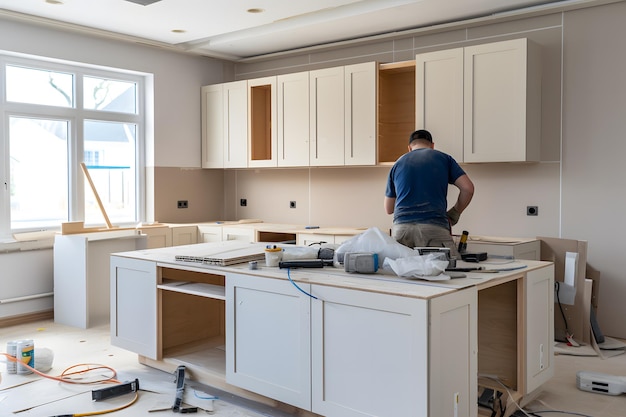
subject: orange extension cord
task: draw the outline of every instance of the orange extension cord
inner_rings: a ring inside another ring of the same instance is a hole
[[[71,384],[82,384],[86,385],[104,383],[121,383],[116,379],[117,373],[113,368],[104,365],[94,364],[78,364],[67,368],[58,376],[51,376],[41,372],[32,367],[27,364],[20,361],[13,356],[6,353],[0,353],[6,357],[8,361],[16,362],[20,362],[21,366],[26,367],[34,373],[48,379]],[[126,404],[112,409],[83,413],[75,414],[70,415],[74,417],[79,417],[106,414],[124,409],[135,403],[138,398],[138,391],[136,391],[133,399]],[[94,371],[101,371],[103,370],[111,372],[111,376],[107,378],[103,378],[89,381],[85,380],[86,375]],[[85,369],[77,369],[83,367]]]

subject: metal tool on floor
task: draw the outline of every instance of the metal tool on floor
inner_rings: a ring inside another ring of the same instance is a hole
[[[199,409],[196,407],[182,407],[183,401],[185,382],[184,384],[185,374],[185,365],[179,365],[176,371],[176,394],[174,404],[172,407],[172,411],[176,413],[196,413]]]
[[[136,377],[135,381],[123,383],[112,387],[101,388],[103,389],[92,390],[92,401],[100,401],[133,392],[137,392],[139,389],[139,381]]]

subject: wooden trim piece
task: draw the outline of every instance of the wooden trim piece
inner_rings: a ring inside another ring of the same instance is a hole
[[[24,324],[45,320],[54,320],[54,313],[53,309],[38,312],[25,314],[3,318],[0,318],[0,328],[9,327]]]
[[[415,60],[408,60],[410,61],[405,61],[390,63],[383,63],[379,64],[379,70],[386,70],[384,71],[395,70],[401,71],[403,70],[410,71],[414,71],[416,66]]]

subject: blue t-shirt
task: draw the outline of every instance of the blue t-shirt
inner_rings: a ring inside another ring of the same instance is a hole
[[[447,198],[448,184],[453,184],[465,172],[451,156],[437,150],[429,148],[418,148],[400,157],[391,169],[388,178],[385,196],[396,199],[394,213],[394,223],[425,223],[449,228],[447,216]]]

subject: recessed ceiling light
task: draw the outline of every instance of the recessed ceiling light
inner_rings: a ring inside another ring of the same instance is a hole
[[[54,5],[59,5],[63,4],[63,1],[57,0],[45,0],[46,3]]]
[[[186,30],[180,29],[175,29],[170,32],[174,33],[186,33]]]
[[[134,3],[145,6],[147,6],[160,1],[162,0],[126,0],[126,1]]]
[[[263,13],[265,10],[261,8],[252,8],[247,10],[248,13]]]

